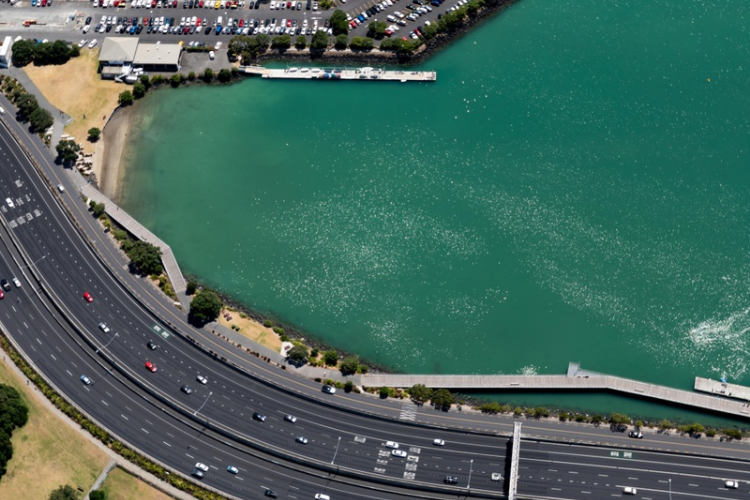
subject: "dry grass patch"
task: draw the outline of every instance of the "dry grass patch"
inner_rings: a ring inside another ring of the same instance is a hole
[[[223,309],[219,318],[219,323],[229,328],[234,325],[240,328],[239,333],[247,338],[256,342],[276,352],[280,352],[282,343],[278,335],[272,329],[264,326],[251,318],[241,318],[239,312],[228,309]],[[228,321],[224,315],[227,312],[232,318]]]
[[[40,394],[33,390],[33,386],[28,386],[13,372],[4,363],[0,363],[0,383],[15,387],[21,394],[29,409],[29,421],[24,427],[15,431],[12,438],[14,454],[8,465],[8,471],[0,483],[0,499],[17,499],[40,500],[47,499],[51,491],[65,483],[77,488],[80,484],[87,492],[108,462],[107,455],[73,429],[64,423],[36,398]]]
[[[131,87],[108,80],[102,80],[97,72],[99,48],[92,50],[84,48],[79,56],[60,66],[40,66],[29,65],[23,69],[53,106],[65,112],[74,119],[64,130],[82,144],[87,152],[94,152],[94,145],[86,140],[88,136],[88,130],[93,127],[102,129],[106,118],[117,105],[119,93]]]
[[[114,468],[108,475],[101,488],[106,492],[106,496],[108,500],[170,500],[171,497],[153,487],[119,468]]]

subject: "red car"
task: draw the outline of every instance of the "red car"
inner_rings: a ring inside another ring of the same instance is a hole
[[[150,361],[145,363],[145,367],[152,372],[156,372],[157,371],[157,367]]]
[[[2,290],[0,290],[0,299],[3,299],[4,297],[4,292],[3,294]]]
[[[238,24],[240,28],[243,28],[244,26],[244,19],[240,19]]]
[[[287,28],[293,27],[292,26],[292,20],[290,19],[288,20],[287,21]]]
[[[93,302],[93,298],[88,292],[84,292],[83,295],[84,299],[88,302]]]

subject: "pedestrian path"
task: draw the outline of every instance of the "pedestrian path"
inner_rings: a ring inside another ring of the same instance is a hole
[[[110,457],[109,461],[102,472],[96,480],[90,489],[85,496],[83,500],[89,500],[89,496],[91,492],[100,489],[103,483],[108,475],[117,465],[117,461]]]

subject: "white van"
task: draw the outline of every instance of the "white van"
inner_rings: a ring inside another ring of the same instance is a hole
[[[208,53],[210,59],[213,60],[215,59],[215,55],[214,51],[209,51],[209,55]]]

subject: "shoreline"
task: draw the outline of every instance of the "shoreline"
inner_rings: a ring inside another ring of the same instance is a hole
[[[134,111],[132,107],[117,107],[104,127],[100,141],[101,145],[97,150],[101,149],[101,156],[94,168],[99,188],[104,195],[115,201],[121,192],[123,178],[125,173],[124,154],[125,147],[130,137],[134,116]]]

